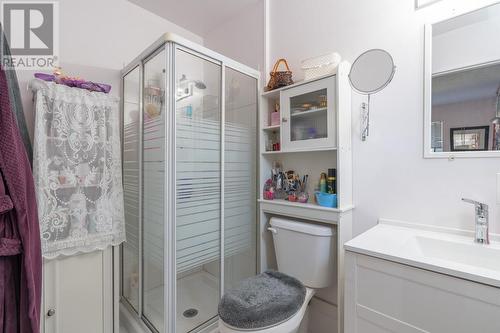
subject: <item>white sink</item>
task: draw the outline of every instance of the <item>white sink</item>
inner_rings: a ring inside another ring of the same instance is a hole
[[[397,262],[482,283],[500,287],[500,244],[498,235],[491,235],[492,240],[489,245],[473,243],[473,232],[450,229],[443,229],[426,226],[388,221],[381,221],[378,225],[345,244],[346,250]]]
[[[410,253],[412,250],[414,255],[430,259],[449,262],[451,264],[467,265],[472,267],[496,271],[500,273],[500,248],[493,246],[484,245],[475,243],[471,240],[466,242],[462,242],[458,240],[450,240],[418,235],[410,240],[406,246],[406,250]]]

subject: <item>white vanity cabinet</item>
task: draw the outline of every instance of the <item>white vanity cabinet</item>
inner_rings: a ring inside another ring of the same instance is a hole
[[[400,332],[423,333],[480,333],[500,333],[500,288],[470,281],[360,254],[346,252],[345,265],[346,278],[345,303],[345,333],[381,333]]]
[[[466,230],[447,229],[398,221],[380,219],[379,224],[344,244],[345,250],[345,333],[387,333],[394,332],[429,333],[500,333],[500,235],[490,234],[490,245],[478,244],[473,242],[474,232]]]
[[[280,97],[280,101],[282,116],[282,145],[284,151],[309,150],[313,150],[329,148],[334,148],[336,143],[336,76],[331,76],[307,84],[299,85],[283,90]]]

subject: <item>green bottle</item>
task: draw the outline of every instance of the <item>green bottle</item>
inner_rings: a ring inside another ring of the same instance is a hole
[[[325,193],[327,193],[327,177],[326,173],[321,173],[320,182],[320,192]]]

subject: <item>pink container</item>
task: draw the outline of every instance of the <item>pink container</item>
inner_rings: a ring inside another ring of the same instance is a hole
[[[272,112],[270,118],[271,122],[270,126],[273,126],[280,125],[280,112]]]

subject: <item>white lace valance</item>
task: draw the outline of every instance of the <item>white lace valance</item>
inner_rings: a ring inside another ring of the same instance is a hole
[[[123,195],[121,161],[118,99],[108,95],[41,81],[35,80],[30,83],[35,95],[35,124],[33,169],[37,195],[43,254],[45,258],[53,258],[59,255],[70,255],[80,252],[87,252],[105,248],[110,245],[117,245],[125,240]]]

